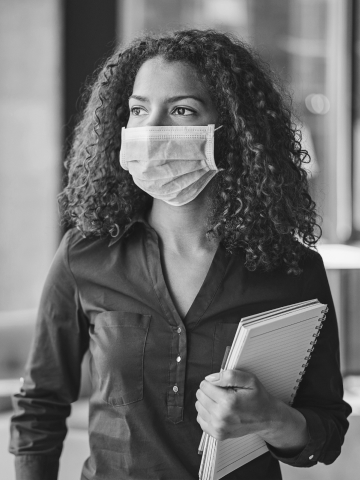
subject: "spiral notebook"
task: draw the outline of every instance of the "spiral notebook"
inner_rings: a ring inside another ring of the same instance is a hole
[[[315,345],[327,311],[327,306],[315,299],[247,317],[240,321],[235,337],[223,363],[223,369],[231,369],[242,368],[255,374],[270,394],[291,405]],[[266,444],[258,435],[252,434],[234,439],[219,441],[204,433],[199,446],[199,452],[202,456],[199,474],[200,480],[217,480],[259,456],[268,451]]]

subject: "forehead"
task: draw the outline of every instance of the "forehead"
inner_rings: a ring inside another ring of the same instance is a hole
[[[158,93],[165,93],[168,95],[176,95],[188,93],[198,93],[207,94],[207,89],[199,77],[194,67],[180,61],[172,62],[167,61],[161,57],[156,57],[145,61],[140,68],[136,76],[133,88],[133,93],[143,94]]]

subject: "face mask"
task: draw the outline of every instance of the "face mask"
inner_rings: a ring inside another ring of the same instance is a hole
[[[214,157],[214,125],[206,126],[159,126],[128,128],[122,128],[122,141],[120,155],[120,165],[131,174],[136,185],[154,198],[162,200],[171,205],[180,206],[189,203],[202,191],[219,170],[216,167]]]

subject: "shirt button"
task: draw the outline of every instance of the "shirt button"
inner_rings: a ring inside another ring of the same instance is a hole
[[[177,330],[177,333],[180,334],[182,330],[181,330],[180,326]]]
[[[174,387],[173,385],[173,390],[176,394],[177,393],[179,389],[178,388],[176,385]]]
[[[176,361],[178,364],[181,360],[181,358],[179,355],[176,359]]]
[[[314,455],[310,455],[309,458],[311,461],[314,457]]]

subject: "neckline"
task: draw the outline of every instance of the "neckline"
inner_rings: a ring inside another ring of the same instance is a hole
[[[220,242],[211,263],[203,282],[193,302],[183,319],[183,322],[187,328],[194,328],[199,323],[206,312],[209,308],[220,286],[221,286],[230,262],[230,255],[227,255],[225,249]]]
[[[147,257],[148,270],[153,283],[154,289],[162,309],[169,323],[175,326],[185,326],[187,330],[193,328],[199,323],[211,304],[221,284],[229,265],[230,257],[226,255],[226,251],[220,242],[211,263],[203,282],[192,303],[184,317],[181,317],[174,303],[164,277],[160,256],[159,240],[156,231],[150,226],[151,230],[147,228],[147,249],[149,253]]]

